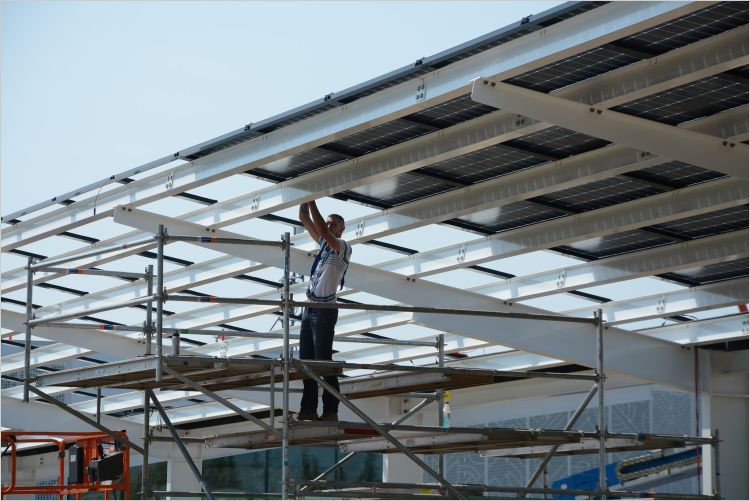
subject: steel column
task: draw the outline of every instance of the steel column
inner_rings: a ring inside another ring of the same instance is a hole
[[[34,262],[33,257],[28,257],[27,274],[26,314],[25,340],[24,353],[24,385],[23,402],[29,402],[30,369],[31,351],[31,333],[32,327],[31,323],[33,316],[33,276],[34,272],[32,266]]]
[[[161,381],[162,373],[163,343],[163,313],[164,293],[163,289],[164,283],[164,247],[166,232],[164,225],[159,224],[158,231],[156,236],[157,242],[157,302],[156,325],[156,354],[158,361],[156,369],[156,382]]]
[[[150,399],[148,394],[144,391],[143,398],[144,422],[143,421],[144,431],[142,460],[141,499],[143,500],[150,499],[148,491],[148,476],[149,470],[148,465],[149,457],[150,435]]]
[[[289,293],[290,275],[290,232],[285,232],[282,237],[284,256],[283,299],[283,335],[284,333],[282,358],[283,364],[283,394],[282,398],[283,402],[283,412],[282,421],[283,425],[282,436],[282,499],[288,499],[289,475],[288,455],[289,451],[289,375],[290,363],[289,340],[289,323],[290,305],[291,301]]]
[[[604,388],[605,377],[604,372],[603,337],[604,329],[603,316],[603,312],[600,308],[596,313],[597,340],[596,344],[597,354],[597,364],[596,368],[598,399],[598,417],[599,439],[599,455],[598,453],[599,467],[598,492],[601,499],[607,499],[606,466],[606,434]]]
[[[438,422],[437,427],[442,427],[444,424],[444,415],[443,411],[444,401],[444,390],[441,389],[436,390],[438,413],[437,412]],[[444,368],[445,343],[445,335],[440,333],[437,337],[438,359],[438,368]],[[441,476],[445,477],[445,470],[444,472],[445,465],[444,454],[438,454],[438,471]]]
[[[144,329],[146,348],[145,355],[151,355],[152,346],[151,346],[153,334],[153,301],[146,304],[146,321]],[[153,270],[153,264],[149,264],[146,270],[147,294],[148,296],[153,297],[153,279],[154,275]]]
[[[97,387],[96,392],[96,422],[101,425],[101,402],[102,394],[101,387]]]

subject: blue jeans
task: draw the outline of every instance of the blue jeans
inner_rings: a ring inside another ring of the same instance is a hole
[[[303,314],[300,335],[300,344],[299,355],[300,359],[317,360],[332,360],[334,331],[338,316],[338,309],[306,308]],[[317,413],[318,397],[318,384],[312,379],[303,379],[304,388],[299,412],[310,412]],[[322,397],[323,407],[323,413],[331,412],[336,414],[339,403],[338,399],[325,390]],[[325,382],[331,385],[334,389],[339,390],[339,384],[337,375],[323,377]]]

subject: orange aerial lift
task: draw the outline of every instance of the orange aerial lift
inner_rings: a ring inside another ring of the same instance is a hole
[[[11,469],[9,485],[2,485],[2,499],[9,495],[53,494],[64,500],[66,496],[73,496],[79,500],[81,494],[94,491],[104,493],[104,499],[110,499],[110,492],[116,496],[115,491],[123,491],[123,499],[130,499],[129,446],[116,443],[110,435],[99,432],[21,432],[6,431],[0,433],[0,441],[4,449],[3,456],[7,455],[10,448]],[[16,485],[16,471],[17,443],[53,443],[58,448],[58,480],[56,485],[38,485],[24,486]],[[65,467],[66,457],[68,461],[68,477],[66,482],[65,475]],[[125,432],[115,432],[124,438],[128,438]]]

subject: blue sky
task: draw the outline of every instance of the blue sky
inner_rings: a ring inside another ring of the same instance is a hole
[[[7,1],[2,1],[1,144],[2,215],[20,209],[319,98],[328,93],[341,90],[545,10],[562,2],[428,2],[203,2]]]

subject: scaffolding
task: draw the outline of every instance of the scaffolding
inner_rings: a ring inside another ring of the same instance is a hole
[[[140,497],[257,497],[289,499],[304,495],[346,498],[481,498],[499,499],[561,494],[604,499],[608,497],[651,497],[652,493],[609,489],[605,474],[606,452],[662,450],[710,446],[715,490],[711,496],[659,494],[661,499],[720,499],[718,484],[719,469],[718,430],[709,437],[614,433],[607,431],[604,409],[604,321],[600,309],[592,319],[478,310],[366,304],[316,303],[293,301],[290,292],[290,235],[286,232],[279,241],[169,234],[162,224],[156,234],[156,273],[150,264],[143,273],[55,267],[66,262],[153,242],[144,240],[49,261],[28,260],[23,396],[24,403],[33,394],[71,414],[144,456]],[[290,344],[290,320],[292,308],[309,307],[495,317],[577,323],[596,332],[596,365],[590,374],[445,368],[444,333],[437,336],[435,342],[346,338],[346,342],[434,347],[438,356],[437,367],[419,367],[387,363],[373,364],[293,359]],[[247,449],[282,448],[281,493],[212,493],[155,393],[157,389],[198,391],[258,426],[258,431],[203,437],[199,441],[208,447],[231,447]],[[589,381],[593,384],[563,430],[410,426],[402,423],[433,402],[437,403],[438,424],[443,425],[444,391],[486,385],[520,378],[551,378]],[[258,245],[279,247],[285,256],[281,301],[205,296],[168,295],[164,286],[164,246],[175,241],[202,244]],[[42,324],[53,327],[138,332],[145,334],[145,351],[142,356],[89,368],[72,369],[30,378],[31,333],[34,327]],[[147,285],[147,295],[86,310],[34,319],[32,307],[34,273],[38,271],[143,278]],[[206,329],[166,329],[163,323],[164,303],[168,301],[278,306],[282,312],[283,334]],[[500,451],[504,457],[543,458],[524,487],[504,487],[450,483],[445,477],[443,454],[462,451]],[[148,411],[153,405],[201,487],[201,492],[147,491],[149,444],[162,438],[152,436]],[[351,482],[326,481],[327,476],[360,452],[403,453],[437,483]],[[181,334],[192,334],[283,339],[280,359],[187,356],[180,353]],[[313,379],[363,421],[359,422],[301,422],[290,420],[289,397],[291,380]],[[101,424],[100,403],[102,387],[144,391],[143,447]],[[596,454],[598,459],[598,482],[595,490],[558,489],[533,487],[554,455]],[[349,454],[312,480],[296,481],[289,477],[289,448],[296,446],[333,446]],[[406,394],[422,397],[422,401],[391,424],[377,423],[351,401],[359,398]],[[97,420],[93,420],[38,389],[45,386],[97,388]],[[146,319],[142,327],[86,324],[65,322],[82,316],[134,305],[146,305]],[[270,392],[270,422],[265,422],[219,395],[217,391],[249,387]],[[572,429],[595,395],[598,399],[597,429],[588,433]],[[375,371],[369,375],[347,379],[338,392],[322,378],[353,369]],[[275,424],[276,405],[274,396],[281,382],[281,427]],[[439,454],[437,471],[427,464],[417,454]],[[171,336],[172,354],[164,354],[164,337]]]

